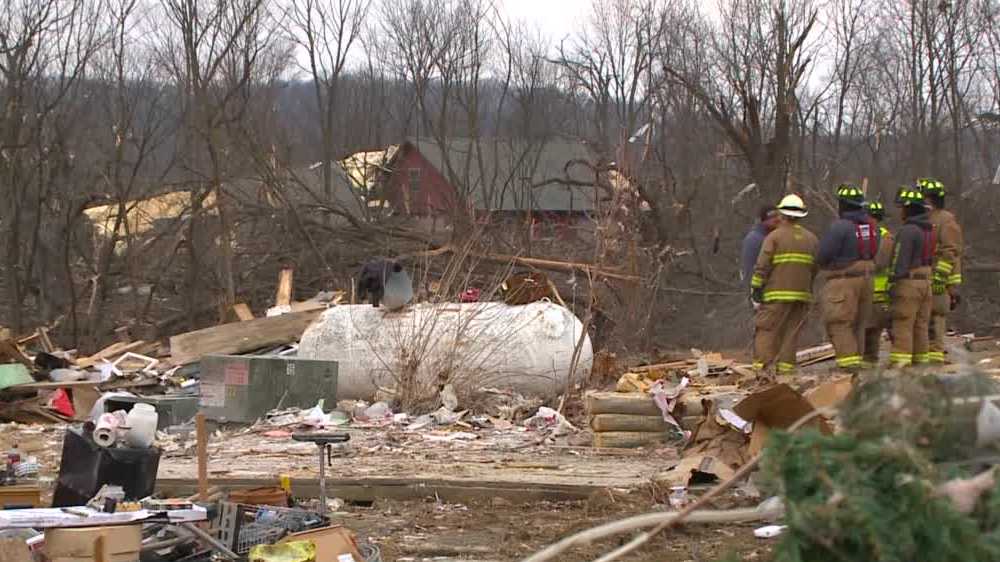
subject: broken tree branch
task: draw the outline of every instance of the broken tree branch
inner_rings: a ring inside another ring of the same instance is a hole
[[[543,562],[552,559],[573,546],[587,544],[612,535],[656,525],[654,529],[640,534],[624,545],[600,558],[598,562],[610,562],[640,547],[658,533],[683,521],[700,522],[718,522],[705,520],[705,511],[698,511],[723,492],[729,489],[755,469],[763,457],[763,453],[759,453],[738,470],[728,479],[718,484],[690,505],[676,513],[655,513],[642,515],[588,529],[571,535],[523,560],[523,562]],[[816,409],[802,417],[788,428],[788,432],[793,432],[822,414],[828,416],[836,410],[830,408]]]
[[[475,252],[470,250],[467,255],[481,259],[501,263],[512,263],[535,268],[562,271],[580,271],[595,276],[634,282],[642,281],[639,276],[623,274],[612,271],[587,263],[562,261],[538,258],[523,257],[512,255]],[[449,245],[437,249],[409,254],[404,257],[426,257],[459,252]]]

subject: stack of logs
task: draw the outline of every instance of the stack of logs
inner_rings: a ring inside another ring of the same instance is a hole
[[[664,421],[661,411],[649,395],[641,393],[590,392],[585,395],[585,403],[591,429],[594,433],[593,446],[603,448],[634,448],[659,445],[678,437],[676,428]],[[675,413],[675,418],[685,428],[695,427],[702,419],[700,407],[697,412],[685,411],[678,409]],[[681,419],[682,412],[690,417]]]

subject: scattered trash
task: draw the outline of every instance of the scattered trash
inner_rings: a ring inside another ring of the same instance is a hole
[[[788,527],[785,525],[767,525],[754,530],[754,536],[758,538],[775,538],[782,534]]]
[[[976,447],[983,447],[1000,440],[1000,409],[989,400],[983,400],[978,414],[976,420]]]
[[[562,414],[553,409],[544,406],[539,408],[536,414],[525,421],[525,427],[538,431],[544,431],[551,430],[553,436],[565,435],[566,433],[579,431],[576,427],[571,424]]]

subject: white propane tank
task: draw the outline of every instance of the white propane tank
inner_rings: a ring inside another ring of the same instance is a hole
[[[126,444],[131,447],[142,448],[147,448],[151,446],[155,438],[158,421],[158,414],[152,405],[143,403],[136,403],[129,412],[126,418],[128,429],[124,437]]]
[[[549,397],[563,392],[569,379],[573,353],[583,329],[582,323],[567,309],[546,300],[525,305],[513,306],[497,302],[471,303],[422,303],[394,312],[368,305],[342,305],[331,308],[306,330],[301,339],[298,356],[307,359],[338,361],[337,396],[342,399],[371,399],[378,388],[392,388],[403,373],[412,373],[421,384],[434,386],[441,380],[469,384],[479,388],[493,387],[514,390],[526,395]],[[591,370],[593,355],[590,338],[585,336],[580,349],[575,378],[586,378]]]

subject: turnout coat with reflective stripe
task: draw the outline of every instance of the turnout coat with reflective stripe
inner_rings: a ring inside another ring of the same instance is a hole
[[[955,217],[950,211],[943,209],[934,209],[929,214],[929,219],[935,231],[937,238],[934,268],[934,276],[935,292],[941,294],[945,286],[962,285],[962,258],[964,241],[962,230]]]
[[[752,288],[763,288],[763,302],[808,302],[812,300],[812,290],[813,280],[817,270],[815,259],[818,249],[818,240],[816,236],[800,225],[784,223],[766,237],[757,260],[751,283]]]

